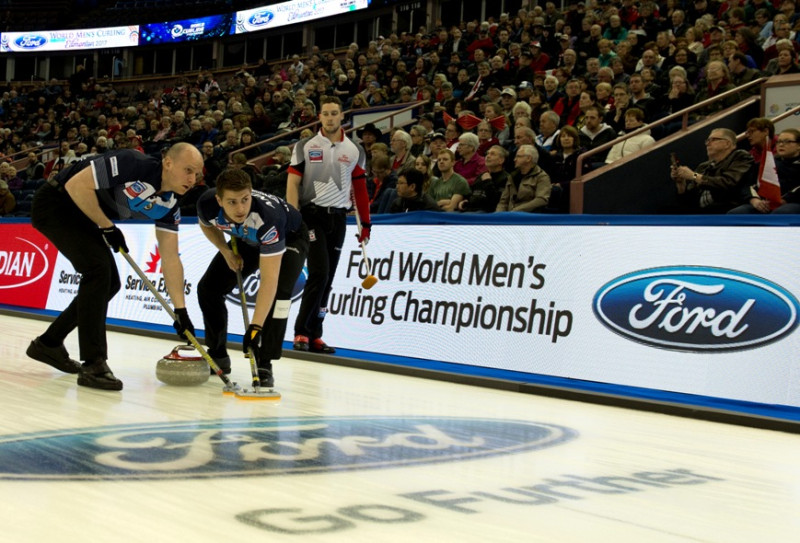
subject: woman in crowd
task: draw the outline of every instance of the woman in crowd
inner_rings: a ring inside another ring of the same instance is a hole
[[[580,145],[579,131],[575,127],[567,125],[561,128],[559,133],[557,150],[553,158],[553,166],[550,175],[553,188],[551,195],[550,206],[564,212],[568,212],[570,195],[570,181],[575,178],[576,172],[577,158],[585,150]]]

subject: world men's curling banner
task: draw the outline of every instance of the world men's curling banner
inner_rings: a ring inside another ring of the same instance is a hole
[[[800,243],[799,228],[675,226],[597,226],[574,225],[376,224],[368,250],[377,284],[367,291],[360,286],[366,272],[351,224],[327,308],[324,340],[339,348],[721,398],[800,407],[800,336],[797,331],[800,291],[796,251],[774,251],[765,259],[764,238],[775,247],[797,247]],[[74,296],[81,278],[61,255],[27,224],[13,223],[0,225],[0,303],[61,311]],[[109,317],[140,323],[170,325],[170,318],[122,258],[117,258],[123,288],[110,305]],[[197,284],[215,251],[195,225],[182,225],[180,235],[181,254],[186,271],[185,291],[193,323],[203,323],[197,302]],[[166,296],[154,228],[144,224],[122,225],[133,258]],[[237,295],[229,297],[230,334],[243,334]],[[244,286],[249,299],[254,301],[259,279],[251,277]],[[290,340],[298,303],[292,305],[286,340]]]

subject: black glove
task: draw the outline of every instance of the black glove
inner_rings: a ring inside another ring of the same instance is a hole
[[[251,348],[256,353],[260,344],[262,332],[262,327],[255,324],[250,324],[245,333],[243,339],[243,351],[246,355]]]
[[[190,333],[194,336],[196,332],[187,312],[186,308],[175,308],[174,311],[177,319],[174,321],[173,325],[179,337],[183,339],[188,340],[186,332]]]
[[[105,242],[114,252],[118,252],[122,248],[127,254],[129,251],[125,241],[124,236],[122,232],[115,224],[110,227],[100,229]]]
[[[365,242],[365,244],[369,242],[371,229],[371,223],[367,222],[363,222],[361,225],[361,229],[360,234],[356,234],[357,239],[359,243]]]

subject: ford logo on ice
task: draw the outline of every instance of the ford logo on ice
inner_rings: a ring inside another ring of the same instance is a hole
[[[262,418],[164,423],[147,423],[108,427],[85,428],[0,436],[0,480],[72,480],[193,478],[284,475],[358,469],[374,469],[466,460],[537,450],[565,443],[579,435],[573,429],[550,424],[515,420],[448,417],[365,417],[324,417]]]
[[[720,352],[753,348],[776,341],[793,331],[797,326],[800,305],[795,297],[782,287],[763,278],[733,270],[709,267],[678,266],[643,270],[621,276],[604,285],[596,294],[593,301],[593,310],[598,319],[611,330],[629,339],[659,348],[700,352]]]

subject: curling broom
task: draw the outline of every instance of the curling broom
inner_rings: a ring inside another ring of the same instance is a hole
[[[277,391],[271,388],[267,390],[262,390],[261,388],[256,361],[252,348],[248,348],[247,357],[249,358],[252,380],[253,390],[241,389],[235,392],[236,398],[251,400],[281,400],[281,394]],[[240,294],[240,299],[242,310],[245,332],[246,333],[250,323],[248,313],[241,272],[237,268],[236,273],[237,283]],[[239,255],[238,251],[236,237],[231,237],[231,245],[234,255]]]
[[[361,240],[360,244],[362,252],[362,259],[367,269],[367,275],[361,284],[364,289],[370,289],[379,281],[371,272],[371,264],[367,256],[366,249],[366,242]],[[362,230],[362,225],[358,208],[353,199],[355,211],[355,215],[358,233],[359,238]]]

